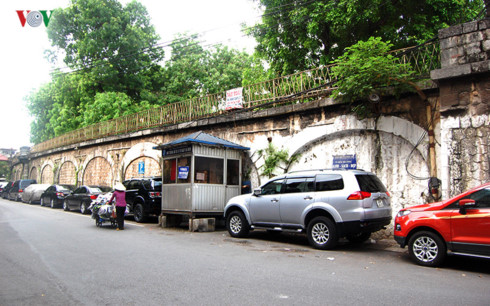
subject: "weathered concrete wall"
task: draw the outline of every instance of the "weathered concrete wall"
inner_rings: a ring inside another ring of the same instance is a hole
[[[329,98],[306,105],[291,105],[251,113],[246,116],[242,114],[238,120],[235,114],[205,122],[201,125],[188,127],[180,125],[148,135],[130,134],[96,141],[33,156],[30,162],[30,174],[33,178],[35,173],[42,183],[58,182],[72,184],[99,184],[112,186],[116,181],[122,181],[130,177],[161,175],[161,152],[151,149],[156,145],[171,141],[199,130],[251,148],[244,160],[244,173],[249,173],[253,187],[257,187],[268,178],[261,176],[264,159],[259,157],[258,151],[267,147],[270,141],[279,149],[288,149],[290,154],[300,154],[300,161],[292,165],[288,170],[319,168],[331,168],[333,155],[356,154],[358,167],[376,173],[387,186],[393,197],[394,213],[404,206],[423,203],[427,196],[427,184],[425,180],[416,180],[407,171],[422,176],[428,176],[427,154],[428,148],[428,140],[423,127],[426,121],[424,103],[415,95],[395,101],[387,101],[380,111],[386,114],[376,119],[358,120],[354,115],[344,115],[349,112],[345,105],[338,105]],[[145,174],[138,174],[138,164],[143,160],[145,164]],[[422,136],[422,143],[417,146],[414,154],[410,154]],[[285,170],[278,169],[277,174]]]
[[[441,153],[439,159],[439,164],[441,168],[441,177],[443,184],[446,198],[457,194],[482,183],[490,181],[490,163],[489,159],[490,147],[489,141],[490,123],[489,113],[490,105],[490,20],[482,20],[455,26],[440,31],[439,36],[441,43],[441,69],[432,72],[431,77],[438,82],[440,87],[441,139]]]

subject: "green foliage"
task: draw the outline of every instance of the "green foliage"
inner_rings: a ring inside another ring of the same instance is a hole
[[[9,162],[7,161],[0,161],[0,178],[10,179],[10,169]]]
[[[251,66],[251,58],[247,53],[238,51],[221,45],[213,46],[209,48],[205,48],[201,46],[198,40],[198,34],[191,35],[179,34],[174,40],[172,45],[171,58],[165,65],[162,75],[162,81],[161,90],[163,93],[163,100],[167,103],[175,102],[184,100],[242,86],[242,80],[243,70]]]
[[[284,174],[289,169],[290,165],[297,161],[301,155],[295,154],[290,157],[287,149],[278,150],[272,143],[269,143],[268,147],[264,149],[258,150],[258,155],[264,158],[263,170],[261,175],[266,176],[270,178],[276,176],[275,171],[279,168],[283,169]]]
[[[105,92],[96,94],[94,103],[87,104],[82,106],[83,112],[82,111],[83,119],[82,126],[87,126],[99,122],[108,120],[140,111],[151,107],[147,101],[143,101],[138,104],[133,102],[129,96],[124,93],[118,92]]]
[[[256,50],[262,58],[267,60],[276,75],[285,75],[327,64],[342,54],[346,48],[361,40],[366,40],[373,36],[380,37],[386,41],[391,41],[395,49],[416,45],[436,36],[439,29],[474,19],[483,7],[483,0],[357,0],[296,1],[284,0],[255,0],[265,8],[262,23],[248,30],[248,34],[254,36],[258,43]]]
[[[249,65],[243,69],[243,73],[242,86],[246,86],[263,82],[267,81],[274,78],[271,70],[267,69],[265,61],[260,58],[256,52],[251,56]]]
[[[389,42],[384,42],[379,38],[371,38],[367,41],[361,41],[350,47],[346,48],[346,52],[335,61],[337,65],[332,67],[332,75],[337,78],[336,87],[332,94],[332,98],[339,98],[345,102],[351,103],[357,100],[361,100],[366,101],[369,95],[375,93],[379,95],[404,92],[415,89],[411,85],[415,73],[409,64],[405,64],[397,62],[392,55],[388,54],[392,46]],[[359,114],[367,112],[366,104],[355,107],[354,111]]]

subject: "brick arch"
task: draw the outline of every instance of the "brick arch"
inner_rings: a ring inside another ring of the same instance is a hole
[[[124,175],[124,180],[134,177],[161,176],[161,167],[158,161],[151,157],[143,156],[144,157],[139,157],[130,162],[130,164],[126,167]],[[139,166],[140,162],[144,162],[144,173],[139,173]]]
[[[156,150],[152,149],[157,145],[148,141],[143,143],[139,143],[130,148],[125,154],[122,160],[123,170],[124,168],[123,176],[123,180],[131,177],[150,176],[157,176],[161,175],[161,170],[160,159],[161,151]],[[141,161],[145,162],[145,174],[138,174],[138,165]]]
[[[42,168],[40,180],[38,183],[48,184],[52,184],[54,182],[54,178],[53,167],[51,164],[47,164]]]
[[[77,181],[76,176],[76,169],[75,164],[71,161],[66,161],[61,164],[58,175],[58,183],[61,184],[66,184],[75,185]]]
[[[323,135],[306,143],[291,154],[300,154],[299,161],[290,167],[289,171],[308,169],[331,168],[333,164],[333,155],[339,155],[356,154],[357,168],[376,173],[381,180],[386,186],[392,195],[393,215],[407,205],[424,203],[426,199],[420,191],[427,188],[427,179],[419,180],[411,176],[413,174],[417,176],[426,178],[430,176],[427,161],[427,153],[420,150],[427,149],[426,145],[418,147],[413,151],[415,143],[407,139],[407,135],[403,136],[388,130],[384,131],[369,129],[346,129]],[[406,169],[406,162],[409,157],[408,167],[409,173]]]
[[[38,181],[38,171],[37,167],[33,166],[30,171],[29,174],[29,179],[33,179],[37,181]]]
[[[105,157],[97,156],[89,160],[85,167],[83,175],[82,182],[85,185],[97,185],[112,186],[113,174],[113,170],[109,162]]]
[[[324,127],[320,125],[313,128],[307,128],[292,136],[288,141],[289,153],[295,153],[300,152],[304,147],[321,139],[334,138],[340,135],[353,132],[364,131],[377,131],[389,133],[404,139],[414,147],[423,136],[422,140],[424,145],[417,146],[417,149],[422,156],[427,159],[428,146],[427,148],[428,139],[425,129],[407,120],[393,116],[383,116],[378,119],[367,119],[359,121],[356,116],[350,115],[346,115],[337,117],[334,122]],[[317,133],[312,132],[313,129],[319,129]]]

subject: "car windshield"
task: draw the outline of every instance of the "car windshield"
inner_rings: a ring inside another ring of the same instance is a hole
[[[356,178],[359,184],[361,190],[359,191],[371,192],[369,193],[382,192],[386,192],[387,190],[386,188],[377,176],[369,174],[366,175],[362,174],[355,174]]]

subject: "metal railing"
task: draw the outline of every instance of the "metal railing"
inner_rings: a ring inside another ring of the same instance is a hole
[[[31,152],[35,153],[90,140],[169,125],[215,116],[224,112],[221,107],[226,98],[226,92],[222,92],[166,105],[110,120],[97,123],[86,127],[71,131],[59,136],[33,146]],[[279,104],[272,104],[269,102],[281,101],[281,105],[288,101],[288,97],[295,95],[294,100],[304,103],[323,96],[327,96],[332,88],[320,87],[333,81],[331,73],[332,64],[255,84],[250,85],[243,88],[244,109],[262,106],[273,107]],[[396,59],[402,63],[410,63],[412,67],[418,74],[420,79],[427,79],[431,70],[439,68],[440,63],[439,42],[435,41],[420,46],[393,51]]]

